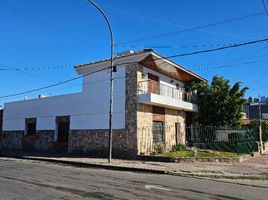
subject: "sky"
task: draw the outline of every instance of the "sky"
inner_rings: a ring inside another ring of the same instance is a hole
[[[0,96],[10,95],[53,84],[78,76],[73,68],[74,65],[81,64],[109,57],[110,51],[109,44],[110,40],[107,26],[102,16],[90,3],[84,0],[0,0],[0,70],[1,75],[0,82]],[[94,0],[100,5],[107,15],[111,23],[115,37],[115,49],[116,53],[128,50],[137,51],[146,48],[151,48],[164,56],[169,56],[197,51],[268,38],[268,15],[265,11],[262,0],[141,0]],[[268,43],[264,42],[246,46],[207,53],[173,58],[172,60],[202,76],[210,81],[215,74],[230,80],[232,84],[239,81],[243,82],[243,86],[250,87],[245,97],[263,95],[268,97]],[[12,101],[35,97],[39,94],[54,95],[81,91],[81,80],[77,80],[59,86],[32,93],[0,99],[0,105]],[[215,23],[216,25],[200,28],[194,28]],[[182,30],[193,28],[190,32]],[[267,10],[268,2],[264,0]],[[231,20],[239,17],[241,20]],[[227,21],[225,24],[217,22]]]

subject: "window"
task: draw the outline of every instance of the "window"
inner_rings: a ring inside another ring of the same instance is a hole
[[[153,135],[153,142],[155,143],[164,142],[164,122],[157,121],[153,121],[153,131],[152,129]]]
[[[27,118],[25,121],[25,134],[28,135],[34,135],[36,132],[36,118]]]

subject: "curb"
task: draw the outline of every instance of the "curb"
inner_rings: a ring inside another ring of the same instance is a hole
[[[167,171],[166,174],[175,176],[179,176],[192,177],[201,178],[218,179],[218,180],[222,179],[239,180],[257,180],[261,181],[268,180],[268,176],[266,175],[256,175],[252,176],[248,175],[225,175],[207,174],[203,173],[183,172],[177,172]]]
[[[43,161],[44,162],[53,163],[72,166],[84,168],[95,168],[109,170],[121,171],[130,172],[135,172],[146,173],[163,175],[164,174],[174,176],[188,177],[202,179],[207,179],[211,180],[213,179],[216,181],[221,181],[221,179],[243,180],[268,180],[268,176],[254,176],[242,175],[238,176],[226,175],[221,175],[192,172],[169,171],[162,170],[150,169],[131,167],[126,167],[111,165],[98,164],[88,163],[79,162],[75,161],[59,160],[43,158],[38,158],[23,156],[17,156],[5,155],[1,154],[0,157],[13,158],[23,160]]]
[[[146,161],[163,162],[177,163],[184,162],[188,163],[191,162],[207,162],[216,163],[220,162],[229,163],[239,163],[247,160],[251,158],[253,156],[246,154],[248,155],[242,155],[235,157],[230,158],[226,157],[181,157],[173,158],[169,157],[153,156],[143,156],[139,155],[135,158],[138,160]]]
[[[226,180],[222,180],[222,179],[237,180],[242,180],[237,177],[234,178],[233,176],[231,179],[230,176],[225,176],[230,178],[226,178],[224,176],[218,177],[217,178],[214,176],[205,176],[199,175],[199,176],[195,174],[196,175],[189,173],[188,174],[180,173],[168,172],[167,174],[169,175],[185,177],[193,178],[198,179],[203,179],[212,181],[225,183],[232,184],[240,185],[245,186],[249,186],[259,188],[268,188],[268,186],[265,186],[253,184],[248,184],[237,182],[231,182]],[[263,181],[263,180],[256,179],[256,180]],[[249,179],[242,179],[245,180],[251,180]],[[268,180],[268,179],[264,179],[267,180]]]
[[[163,170],[146,169],[142,168],[126,167],[111,165],[96,164],[90,163],[86,163],[74,161],[60,160],[49,159],[41,158],[37,158],[20,156],[0,155],[0,157],[15,158],[15,159],[26,160],[31,160],[47,162],[73,166],[77,167],[86,168],[96,168],[110,170],[122,171],[139,172],[143,173],[160,174],[167,174],[167,172]]]

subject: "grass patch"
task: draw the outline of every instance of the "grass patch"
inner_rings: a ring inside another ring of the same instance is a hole
[[[214,151],[197,150],[197,154],[196,157],[199,158],[211,157],[222,158],[231,158],[239,156],[237,154],[232,152]],[[188,150],[181,150],[179,151],[174,151],[163,153],[157,155],[155,156],[168,157],[174,158],[185,157],[190,157],[190,158],[194,157],[194,151]]]

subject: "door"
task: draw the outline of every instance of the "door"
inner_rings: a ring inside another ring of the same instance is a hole
[[[68,142],[69,134],[69,122],[59,122],[58,125],[58,142]]]
[[[36,137],[36,118],[28,118],[26,119],[25,120],[25,133],[23,137],[22,144],[23,142],[23,150],[28,151],[33,151],[36,149],[34,148]]]
[[[62,117],[58,117],[56,118],[57,126],[57,142],[56,140],[54,150],[58,152],[67,152],[68,150],[69,131],[70,123],[70,117],[68,116],[64,116]]]
[[[176,122],[175,125],[175,130],[176,144],[180,144],[180,123]]]

